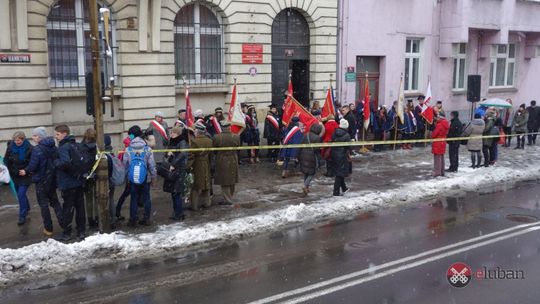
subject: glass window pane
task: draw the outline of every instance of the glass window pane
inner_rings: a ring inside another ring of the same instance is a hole
[[[509,47],[509,58],[515,58],[515,46],[514,44],[510,44]]]
[[[175,25],[188,25],[193,26],[194,20],[194,5],[190,5],[183,7],[177,14],[175,20]]]
[[[490,82],[489,82],[491,86],[492,86],[496,85],[494,83],[494,72],[495,66],[494,62],[491,62],[490,67]]]
[[[504,58],[498,58],[496,62],[496,73],[495,77],[496,77],[495,85],[498,86],[504,86],[505,84],[505,77],[506,59]]]
[[[419,53],[420,51],[420,41],[418,40],[413,40],[413,46],[412,44],[413,49],[412,52],[415,53]]]
[[[408,39],[406,41],[406,53],[410,53],[411,51],[411,41],[412,40]]]
[[[182,79],[182,77],[186,77],[188,79],[195,79],[195,54],[194,39],[194,35],[190,34],[175,34],[175,53],[176,75],[176,79]]]
[[[458,61],[459,63],[458,59],[454,59],[454,63],[453,76],[453,88],[457,88],[457,85],[456,76],[458,72]]]
[[[466,43],[460,43],[459,48],[460,46],[459,53],[462,54],[466,54]]]
[[[501,54],[506,54],[506,45],[498,45],[498,53]]]
[[[460,69],[459,70],[459,74],[458,87],[461,89],[465,88],[464,84],[465,74],[466,74],[465,67],[465,59],[460,59],[460,63],[459,65]]]
[[[410,76],[409,78],[410,62],[411,58],[406,58],[405,63],[404,83],[404,90],[408,90],[410,89],[409,82]]]
[[[411,84],[412,90],[418,90],[418,85],[419,63],[419,58],[414,58],[413,60],[413,64],[412,69],[413,67],[412,76],[412,86]]]
[[[509,86],[513,86],[514,84],[514,71],[515,63],[509,63],[508,66],[508,72],[507,85]]]
[[[217,18],[213,12],[210,9],[203,5],[200,5],[200,22],[201,26],[207,27],[218,28],[220,27],[220,25]]]
[[[56,4],[52,6],[48,17],[48,21],[75,21],[76,16],[75,13],[75,1],[71,0],[59,0]]]
[[[63,86],[63,82],[78,81],[78,65],[76,32],[75,30],[47,29],[48,43],[49,66],[51,81],[53,84],[57,81],[59,86]]]
[[[217,35],[201,35],[201,69],[202,73],[201,78],[204,79],[220,79],[221,77],[220,73],[222,64],[221,51],[220,44],[221,46],[221,36]]]

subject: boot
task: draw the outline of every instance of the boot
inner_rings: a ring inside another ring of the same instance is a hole
[[[308,195],[309,191],[308,187],[305,187],[304,185],[303,190],[303,195],[304,197]]]
[[[282,173],[282,178],[286,178],[289,177],[289,170],[283,170]]]

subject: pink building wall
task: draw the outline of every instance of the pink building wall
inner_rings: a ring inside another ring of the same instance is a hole
[[[375,0],[340,0],[340,46],[338,68],[339,73],[338,98],[343,102],[351,102],[357,99],[356,84],[352,82],[345,82],[344,76],[347,66],[356,66],[356,56],[380,56],[379,103],[389,105],[397,98],[400,76],[405,67],[405,43],[407,38],[422,38],[422,45],[419,84],[419,92],[407,94],[406,98],[413,98],[426,90],[429,76],[431,79],[434,100],[443,100],[445,109],[465,111],[471,107],[466,100],[466,91],[457,92],[452,90],[453,64],[452,43],[467,43],[467,74],[478,74],[482,76],[481,96],[487,98],[491,97],[512,98],[515,105],[535,99],[540,100],[540,59],[536,51],[540,43],[540,2],[521,0]],[[515,43],[518,48],[514,88],[489,88],[490,60],[491,45]]]

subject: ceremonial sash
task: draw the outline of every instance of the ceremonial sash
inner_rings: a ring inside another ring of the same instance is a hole
[[[279,123],[275,117],[271,115],[267,115],[267,120],[270,121],[270,122],[275,128],[279,130]]]
[[[300,128],[296,126],[294,126],[287,134],[284,140],[284,144],[288,144],[289,142],[296,133],[301,132]]]
[[[162,125],[158,122],[155,120],[154,119],[151,123],[154,127],[161,135],[161,136],[167,140],[168,140],[168,137],[166,131]]]
[[[214,127],[215,133],[218,134],[222,133],[222,130],[220,125],[216,118],[213,115],[210,119],[212,123],[212,124]]]

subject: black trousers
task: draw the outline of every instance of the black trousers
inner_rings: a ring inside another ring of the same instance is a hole
[[[533,134],[535,135],[528,135],[528,144],[535,144],[537,136],[537,134]],[[537,133],[539,129],[537,128],[528,128],[528,133]]]
[[[490,162],[494,161],[495,153],[495,145],[488,146],[484,145],[483,144],[482,153],[483,151],[484,161],[484,166],[486,166],[486,167],[490,165]]]
[[[36,184],[36,195],[39,207],[40,205],[41,215],[43,220],[44,228],[49,231],[53,231],[53,225],[49,206],[53,208],[54,211],[60,226],[63,227],[63,211],[56,192],[56,187],[46,186],[41,182]]]
[[[458,170],[459,160],[459,151],[460,143],[458,142],[450,142],[449,145],[449,153],[450,165],[449,170],[453,171],[457,171]]]
[[[505,144],[508,148],[511,145],[512,137],[507,135],[512,135],[512,127],[504,127],[503,130],[504,132],[507,136],[505,138]]]
[[[273,159],[277,159],[279,151],[278,149],[269,149],[268,152],[268,158]],[[268,138],[267,141],[267,145],[271,146],[275,146],[280,144],[280,140],[278,139],[274,139]]]
[[[334,188],[333,193],[335,195],[339,195],[340,193],[340,188],[343,192],[344,191],[347,189],[345,182],[345,177],[339,176],[335,176]]]
[[[77,226],[77,231],[79,234],[85,232],[86,228],[86,219],[84,201],[84,191],[82,187],[78,187],[76,188],[68,189],[62,191],[62,197],[64,201],[63,209],[64,221],[64,234],[70,235],[72,231],[72,223],[74,214],[75,212],[75,219]]]

